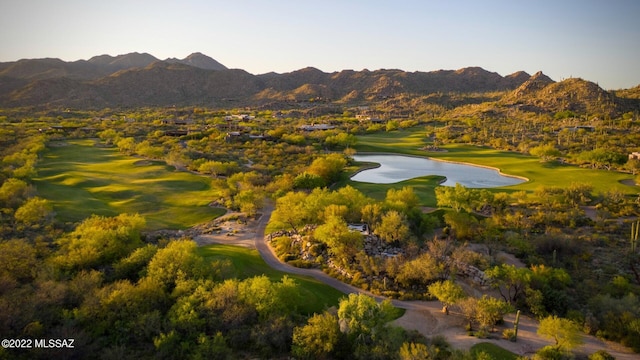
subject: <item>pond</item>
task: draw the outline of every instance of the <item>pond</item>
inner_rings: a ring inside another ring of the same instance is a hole
[[[446,181],[441,185],[448,186],[453,186],[457,183],[469,188],[489,188],[520,184],[527,180],[501,174],[495,169],[465,164],[446,162],[417,157],[398,155],[371,155],[356,155],[352,157],[357,161],[379,163],[380,167],[364,170],[351,177],[353,181],[384,184],[394,183],[422,176],[433,175],[446,176]]]

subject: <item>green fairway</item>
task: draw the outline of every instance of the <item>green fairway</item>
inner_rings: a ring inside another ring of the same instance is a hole
[[[273,281],[280,281],[282,277],[286,275],[293,279],[299,284],[302,297],[304,300],[299,305],[299,311],[304,314],[320,313],[328,307],[338,305],[339,299],[347,295],[310,277],[287,274],[273,269],[268,266],[260,256],[257,250],[236,246],[215,244],[199,247],[198,250],[199,254],[210,261],[227,259],[231,261],[234,271],[233,276],[242,279],[260,275],[265,275]]]
[[[535,157],[514,152],[503,151],[469,145],[453,144],[442,146],[447,152],[431,152],[420,149],[426,144],[424,134],[418,129],[406,130],[358,136],[358,143],[354,148],[359,152],[382,152],[415,155],[450,161],[460,162],[492,167],[499,169],[502,173],[526,178],[530,180],[522,184],[499,188],[487,189],[493,191],[517,191],[521,190],[532,191],[541,186],[550,186],[565,187],[572,183],[582,183],[591,185],[596,194],[614,190],[627,194],[640,194],[640,187],[624,185],[623,181],[633,180],[633,175],[611,171],[587,169],[572,165],[565,165],[557,163],[544,163]]]
[[[112,148],[95,147],[93,140],[79,140],[54,144],[48,148],[38,165],[38,176],[34,181],[39,194],[52,202],[59,221],[77,222],[93,214],[112,216],[122,213],[138,213],[146,218],[148,229],[174,228],[179,229],[186,228],[202,222],[208,221],[222,214],[223,210],[207,206],[215,196],[210,178],[176,170],[162,162],[151,162],[123,155]]]

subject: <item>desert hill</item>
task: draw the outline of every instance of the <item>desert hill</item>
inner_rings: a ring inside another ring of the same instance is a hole
[[[277,102],[320,100],[327,102],[358,103],[377,101],[397,97],[417,97],[431,94],[505,92],[501,104],[522,106],[535,111],[554,111],[566,109],[578,111],[589,111],[606,107],[610,113],[640,108],[638,99],[631,96],[638,91],[617,92],[624,95],[630,94],[631,98],[623,98],[603,90],[595,84],[581,79],[570,79],[556,83],[541,72],[531,75],[521,71],[505,76],[477,67],[426,72],[410,72],[394,69],[367,70],[357,71],[351,70],[329,73],[310,67],[283,74],[273,73],[254,75],[240,69],[230,69],[204,54],[194,53],[183,59],[170,58],[161,61],[148,53],[132,53],[117,56],[103,55],[67,63],[59,59],[25,59],[14,62],[0,63],[0,106],[10,107],[31,106],[57,106],[81,108],[156,106],[216,106],[261,105]]]

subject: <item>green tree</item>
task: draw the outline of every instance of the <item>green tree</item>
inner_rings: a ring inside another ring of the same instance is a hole
[[[528,151],[532,155],[541,158],[545,162],[550,161],[556,158],[562,154],[553,144],[544,144],[532,148]]]
[[[303,192],[289,192],[276,200],[276,207],[271,216],[270,221],[277,228],[284,228],[288,227],[297,233],[299,227],[304,225],[312,221],[311,214],[307,211],[306,202],[308,196]]]
[[[14,239],[0,242],[0,279],[6,281],[9,279],[27,282],[32,281],[36,276],[38,261],[36,255],[36,249],[26,241]]]
[[[171,241],[165,248],[158,250],[149,262],[147,269],[147,276],[168,289],[172,289],[178,280],[187,278],[190,279],[200,279],[205,278],[213,274],[211,265],[196,253],[197,244],[191,240],[183,239],[179,240]]]
[[[25,203],[16,210],[14,217],[17,222],[24,225],[35,226],[42,224],[54,216],[53,209],[48,200],[37,197],[33,197],[28,199]]]
[[[397,190],[392,188],[388,190],[385,199],[385,203],[388,207],[401,212],[408,213],[419,205],[420,201],[413,188],[406,186],[401,189]]]
[[[455,187],[439,186],[435,188],[435,192],[437,204],[440,207],[451,207],[456,212],[460,212],[463,210],[470,212],[474,209],[477,196],[476,192],[463,186],[462,184],[456,183]]]
[[[589,163],[595,168],[604,168],[610,170],[615,166],[619,166],[625,164],[629,157],[625,154],[603,148],[598,148],[593,150],[580,153],[579,160]]]
[[[406,342],[402,344],[399,353],[399,358],[402,360],[428,360],[434,358],[433,351],[430,350],[429,346],[421,343]]]
[[[465,213],[453,212],[448,212],[443,217],[446,224],[454,231],[455,235],[458,239],[472,239],[479,232],[480,228],[480,223],[473,215]]]
[[[326,185],[325,179],[320,176],[320,175],[308,173],[309,172],[303,172],[295,177],[293,181],[293,189],[303,189],[310,190],[316,188],[322,187]]]
[[[356,137],[352,134],[349,134],[345,132],[342,132],[335,135],[327,136],[324,141],[327,146],[333,149],[340,148],[346,148],[351,147],[355,145],[357,141]]]
[[[21,205],[25,200],[33,194],[34,189],[30,186],[24,181],[19,179],[14,178],[10,178],[4,181],[0,187],[0,208],[11,208],[15,209]]]
[[[553,339],[555,342],[555,346],[560,349],[565,351],[569,351],[583,343],[582,335],[579,326],[570,320],[558,317],[554,315],[555,316],[549,316],[541,320],[537,332],[537,334],[547,338]]]
[[[321,177],[325,180],[326,184],[331,184],[336,181],[337,181],[342,171],[347,163],[343,155],[334,153],[324,156],[325,157],[320,157],[314,160],[307,170],[310,174],[315,174]]]
[[[361,211],[362,215],[361,221],[365,222],[368,226],[371,231],[375,232],[375,228],[376,228],[378,223],[379,223],[382,216],[383,212],[382,206],[378,203],[370,203],[365,205],[364,205]]]
[[[264,198],[259,192],[252,189],[247,189],[245,190],[241,190],[238,194],[234,196],[234,202],[241,212],[245,213],[247,217],[255,217],[258,211],[264,204]]]
[[[314,233],[314,237],[318,240],[325,243],[329,248],[329,252],[338,259],[345,263],[348,263],[350,259],[354,257],[358,251],[362,249],[364,245],[362,235],[358,232],[350,231],[345,221],[339,217],[334,216],[330,216],[325,223],[317,227]]]
[[[416,286],[422,286],[434,280],[442,279],[446,276],[445,265],[431,254],[429,253],[424,253],[414,259],[407,261],[402,264],[396,277],[396,281],[402,285],[407,287]]]
[[[478,299],[476,306],[476,320],[481,328],[487,330],[495,325],[499,321],[503,319],[504,315],[512,311],[512,307],[506,302],[502,300],[484,295],[482,298]]]
[[[118,259],[123,257],[142,245],[140,233],[146,224],[144,218],[137,214],[122,214],[115,217],[103,217],[94,215],[86,219],[72,232],[58,241],[60,248],[57,254],[54,258],[54,262],[65,268],[84,268],[111,263]]]
[[[306,359],[324,359],[331,358],[338,346],[342,336],[338,322],[338,317],[328,312],[320,314],[316,314],[311,317],[304,326],[294,328],[292,344],[292,353],[294,356]]]
[[[516,300],[523,295],[526,288],[529,284],[531,280],[531,270],[524,268],[518,268],[513,265],[503,264],[486,270],[485,275],[490,279],[492,287],[497,288],[504,300],[511,304],[515,303]]]
[[[389,243],[396,242],[396,241],[401,242],[407,240],[410,233],[409,227],[405,217],[402,214],[395,210],[391,210],[383,214],[379,223],[374,232],[377,235],[383,240]]]
[[[338,317],[341,332],[346,334],[348,339],[353,345],[354,354],[356,358],[370,358],[371,350],[375,344],[384,339],[384,336],[387,332],[387,323],[392,319],[394,312],[394,308],[389,300],[385,300],[378,304],[373,298],[363,294],[352,294],[341,300],[338,309]]]
[[[436,282],[428,286],[428,292],[433,296],[437,298],[443,305],[443,310],[448,316],[449,312],[449,307],[455,303],[459,300],[467,296],[461,286],[450,280]]]
[[[123,154],[131,155],[135,153],[136,145],[135,139],[132,137],[125,137],[127,138],[122,138],[118,140],[116,144],[120,152],[125,153]]]

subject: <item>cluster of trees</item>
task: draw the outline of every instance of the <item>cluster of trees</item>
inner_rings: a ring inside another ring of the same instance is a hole
[[[196,253],[196,244],[190,240],[178,240],[156,244],[144,244],[140,236],[145,221],[137,215],[122,214],[112,218],[92,216],[81,223],[72,231],[62,235],[46,247],[26,239],[2,241],[0,245],[0,296],[0,331],[5,337],[56,338],[75,338],[75,349],[59,351],[58,355],[79,358],[92,357],[99,353],[105,358],[139,357],[176,358],[226,358],[233,353],[252,353],[267,357],[289,352],[292,330],[299,320],[296,305],[301,299],[295,282],[287,277],[274,281],[262,276],[242,280],[228,277],[231,273],[228,261],[208,261]],[[50,358],[53,354],[36,350],[22,352],[10,349],[0,353],[1,357]]]

